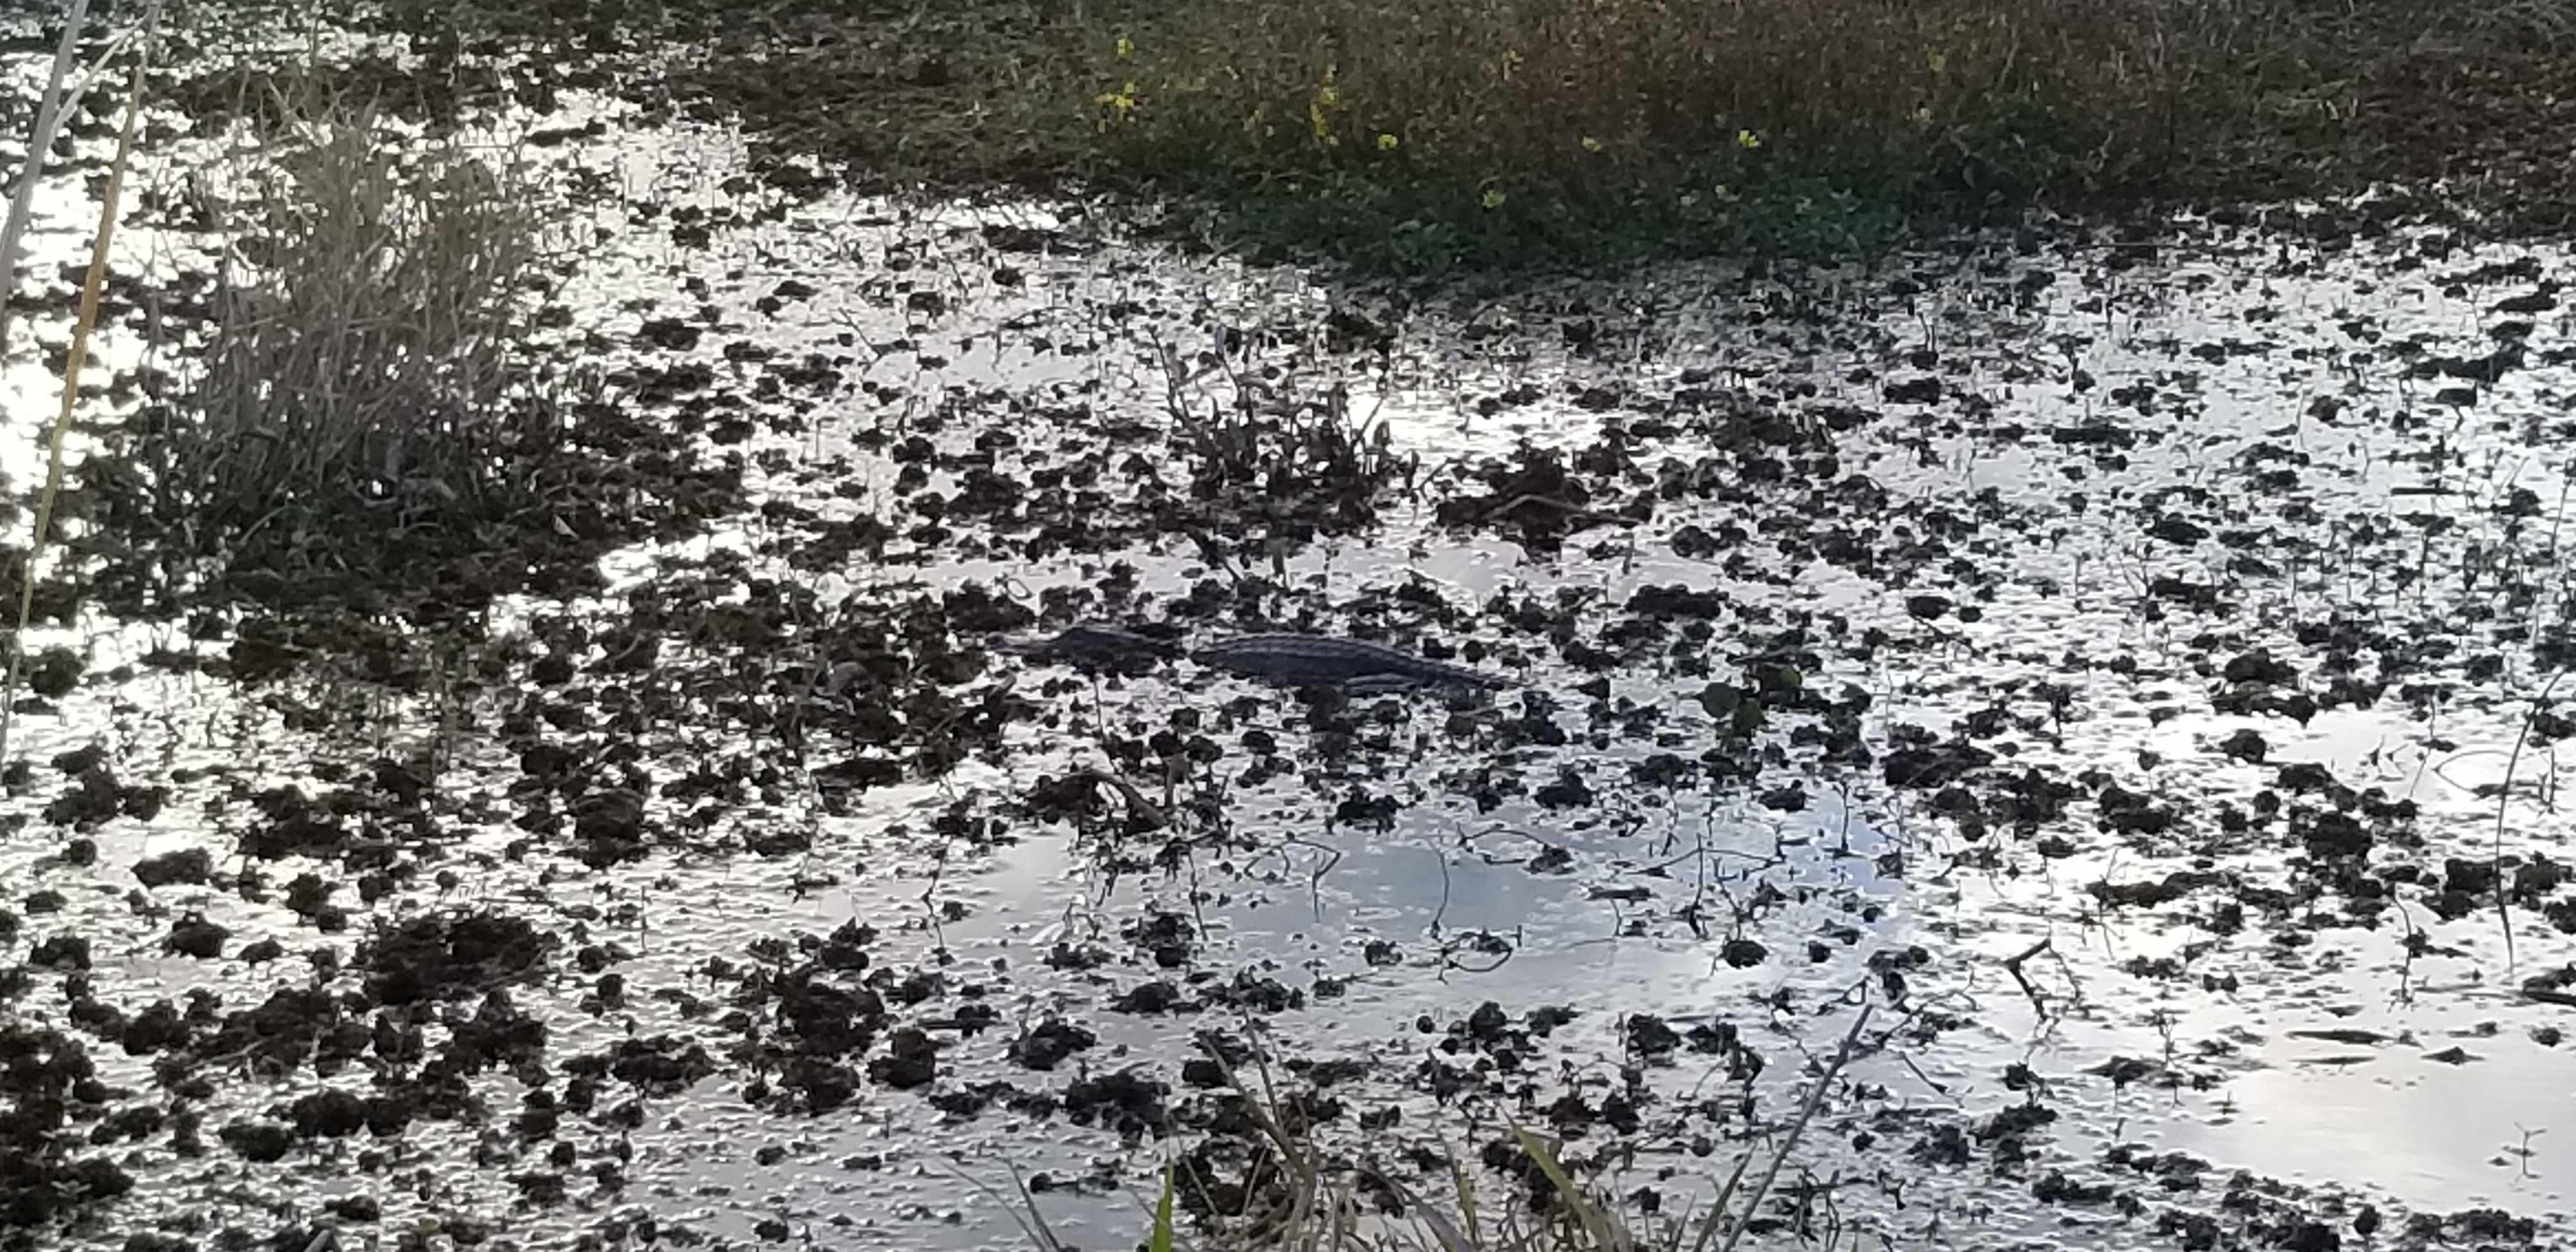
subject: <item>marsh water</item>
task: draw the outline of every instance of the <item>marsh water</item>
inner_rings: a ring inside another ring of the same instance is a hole
[[[607,125],[534,154],[581,216],[555,349],[606,373],[613,402],[692,430],[747,483],[724,523],[612,555],[600,594],[496,604],[489,649],[406,691],[317,662],[258,683],[169,657],[226,655],[223,637],[93,615],[27,642],[83,656],[83,681],[20,712],[0,883],[18,1019],[79,1033],[116,1102],[195,1112],[211,1142],[95,1135],[136,1184],[47,1235],[72,1245],[347,1236],[550,1248],[694,1240],[843,1247],[1018,1246],[1032,1203],[1069,1245],[1130,1245],[1162,1165],[1210,1138],[1207,1037],[1312,1108],[1318,1143],[1435,1180],[1516,1124],[1545,1130],[1611,1194],[1704,1200],[1743,1154],[1766,1159],[1864,1005],[1872,1014],[1775,1190],[1752,1246],[2335,1246],[2367,1204],[2407,1239],[2568,1244],[2571,962],[2559,678],[2574,651],[2563,539],[2576,428],[2576,319],[2556,298],[2570,255],[2317,207],[2140,229],[2054,224],[1841,267],[1734,264],[1524,282],[1395,307],[1281,268],[1140,241],[1062,205],[900,206],[749,181],[737,136],[571,99]],[[287,988],[330,991],[367,1023],[396,930],[471,915],[525,947],[390,1019],[438,1050],[491,1025],[494,991],[537,1041],[449,1067],[446,1103],[393,1133],[314,1128],[317,1091],[378,1092],[421,1061],[393,1044],[333,1073],[212,1053],[209,1090],[175,1096],[102,1019],[207,992],[202,1030]],[[1087,619],[1352,633],[1514,674],[1518,691],[1335,701],[1175,665],[1106,674],[1020,661],[989,644]],[[1333,420],[1391,471],[1358,522],[1211,463],[1214,432]],[[361,791],[373,761],[435,759],[422,828],[346,807],[358,847],[247,853],[283,801]],[[642,805],[635,845],[602,857],[532,793],[534,741],[595,763]],[[10,481],[25,485],[65,322],[41,313],[8,359]],[[790,689],[876,709],[876,737],[764,730],[731,709]],[[85,248],[82,186],[66,174],[20,285],[35,292]],[[98,815],[60,805],[98,755],[165,802]],[[199,252],[138,221],[118,258],[151,275]],[[312,874],[335,917],[241,885],[254,868],[273,885]],[[914,752],[959,709],[993,715],[963,751]],[[195,848],[217,873],[144,887],[135,868]],[[92,368],[110,376],[147,356],[136,325],[114,327]],[[185,920],[224,928],[212,954],[171,950]],[[910,686],[845,685],[892,654]],[[274,1156],[230,1127],[296,1127]]]

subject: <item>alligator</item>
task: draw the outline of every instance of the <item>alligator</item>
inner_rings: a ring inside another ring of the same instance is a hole
[[[1253,634],[1220,639],[1190,650],[1177,641],[1111,627],[1077,625],[1051,638],[1003,644],[1001,649],[1027,656],[1118,668],[1185,656],[1198,664],[1253,678],[1300,686],[1337,686],[1355,694],[1381,694],[1432,685],[1509,688],[1520,684],[1507,676],[1418,657],[1379,644],[1334,637],[1284,633]]]

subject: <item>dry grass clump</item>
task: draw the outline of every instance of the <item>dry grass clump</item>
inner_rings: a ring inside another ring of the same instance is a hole
[[[156,442],[162,491],[206,528],[244,532],[286,515],[363,531],[394,531],[480,513],[506,490],[504,454],[527,441],[517,354],[547,228],[533,187],[453,139],[390,143],[373,113],[281,98],[266,140],[233,168],[200,173],[195,195],[215,218],[228,249],[177,409]]]
[[[654,493],[693,473],[670,433],[646,429],[598,398],[600,372],[531,338],[553,254],[554,203],[541,183],[452,132],[409,133],[370,109],[291,78],[270,81],[229,113],[240,142],[161,195],[165,210],[217,251],[211,284],[181,283],[163,303],[155,352],[168,374],[146,387],[152,402],[101,432],[100,450],[80,466],[82,515],[99,523],[87,545],[102,561],[94,592],[118,612],[151,613],[227,598],[469,621],[479,605],[544,570],[585,568],[585,551],[652,522]]]

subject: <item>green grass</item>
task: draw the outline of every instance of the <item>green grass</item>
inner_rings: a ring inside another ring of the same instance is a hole
[[[2538,0],[2469,0],[2431,8],[2405,0],[960,0],[949,4],[683,0],[605,7],[573,0],[388,0],[389,22],[442,70],[445,102],[477,80],[498,96],[504,64],[530,65],[551,82],[650,82],[652,98],[696,116],[739,115],[760,152],[832,158],[862,189],[950,195],[988,189],[1108,189],[1198,211],[1226,239],[1310,247],[1370,269],[1422,275],[1719,252],[1840,253],[1877,247],[1914,231],[2041,204],[2083,209],[2204,200],[2335,195],[2386,180],[2451,179],[2539,227],[2576,222],[2576,179],[2555,156],[2576,140],[2576,10]]]
[[[1366,247],[1388,266],[1409,271],[1650,250],[1676,240],[1713,248],[1833,250],[1888,237],[1911,207],[1947,197],[2006,198],[2140,180],[2171,152],[2185,77],[2162,51],[2187,34],[2163,26],[2177,7],[2150,0],[1936,0],[1904,5],[1827,0],[1414,0],[1308,0],[1299,4],[1137,4],[1092,13],[1088,65],[1095,155],[1118,174],[1215,197],[1271,231]]]
[[[2085,205],[2177,195],[2274,194],[2449,172],[2476,114],[2576,129],[2576,117],[2544,118],[2531,101],[2576,68],[2576,16],[2521,0],[2477,0],[2432,12],[2387,0],[1410,0],[1305,0],[1292,4],[1135,1],[1092,6],[1083,33],[1090,162],[1110,176],[1205,198],[1255,233],[1321,245],[1407,273],[1705,251],[1829,253],[1872,248],[1927,220],[1958,220],[2037,203]]]

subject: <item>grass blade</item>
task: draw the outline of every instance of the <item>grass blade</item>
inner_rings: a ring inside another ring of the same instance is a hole
[[[1585,1195],[1563,1167],[1550,1146],[1535,1134],[1515,1125],[1513,1132],[1521,1147],[1538,1166],[1554,1188],[1581,1230],[1585,1248],[1605,1251],[1628,1246],[1624,1234],[1613,1219]]]
[[[0,290],[15,291],[19,248],[32,212],[32,203],[60,122],[65,81],[75,59],[79,37],[86,25],[88,0],[71,0],[53,68],[39,103],[18,180],[11,199],[5,225],[0,225],[0,277],[5,277],[8,285]],[[0,355],[5,355],[11,313],[5,301],[0,301]]]
[[[1174,1226],[1175,1176],[1173,1167],[1166,1164],[1148,1243],[1149,1252],[1173,1252],[1175,1244]]]

